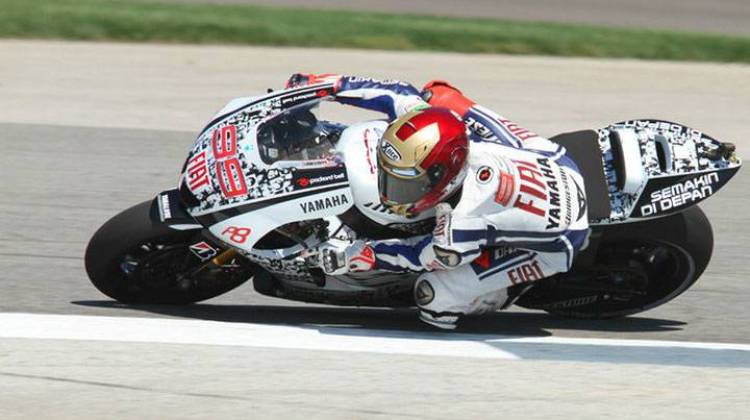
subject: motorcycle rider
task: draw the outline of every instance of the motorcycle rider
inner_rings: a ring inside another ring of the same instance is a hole
[[[415,284],[415,299],[423,321],[441,328],[453,329],[460,316],[489,312],[509,306],[513,301],[506,291],[509,286],[538,280],[570,269],[575,255],[585,243],[589,231],[583,180],[575,163],[567,156],[564,148],[475,103],[445,81],[432,81],[420,92],[408,83],[332,74],[314,75],[295,74],[289,79],[288,86],[335,81],[337,102],[382,112],[388,115],[390,123],[377,146],[378,186],[382,203],[392,211],[408,218],[433,208],[436,212],[436,225],[433,234],[401,239],[326,244],[321,251],[321,267],[329,274],[376,270],[422,272]]]

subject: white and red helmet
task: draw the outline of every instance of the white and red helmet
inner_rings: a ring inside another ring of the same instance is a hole
[[[448,197],[461,187],[466,173],[466,164],[469,145],[464,123],[449,109],[436,107],[433,107],[405,114],[391,123],[378,144],[378,184],[381,202],[395,213],[410,217],[433,207]]]

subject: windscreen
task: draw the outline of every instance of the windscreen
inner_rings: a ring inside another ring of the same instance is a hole
[[[260,127],[257,136],[257,142],[262,160],[268,165],[278,161],[304,161],[326,159],[333,155],[332,137],[326,131],[313,112],[317,102],[290,109],[267,121]]]

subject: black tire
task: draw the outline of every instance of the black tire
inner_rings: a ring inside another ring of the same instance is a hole
[[[151,214],[155,211],[150,200],[123,211],[109,220],[94,234],[87,247],[85,255],[86,271],[93,285],[104,294],[120,302],[127,303],[186,304],[201,301],[226,293],[248,280],[253,275],[250,267],[231,264],[210,271],[206,270],[186,281],[178,281],[178,276],[198,267],[201,263],[197,257],[193,256],[188,247],[192,240],[198,240],[200,234],[198,230],[183,231],[175,230],[152,220]]]
[[[680,213],[661,218],[638,222],[603,227],[601,241],[596,249],[596,264],[603,266],[621,265],[624,269],[639,273],[641,286],[636,287],[642,294],[597,293],[593,291],[576,291],[565,287],[565,282],[577,276],[575,265],[572,271],[558,276],[545,286],[532,288],[527,295],[522,296],[517,302],[520,306],[536,309],[543,309],[550,313],[566,317],[586,319],[601,319],[616,318],[634,314],[659,306],[677,297],[691,287],[698,279],[709,263],[713,248],[713,233],[709,222],[702,210],[696,205]]]

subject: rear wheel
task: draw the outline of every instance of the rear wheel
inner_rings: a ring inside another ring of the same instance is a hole
[[[156,303],[185,304],[208,299],[226,293],[248,280],[253,274],[252,267],[238,257],[231,258],[220,265],[195,271],[204,264],[189,248],[190,244],[201,240],[199,230],[178,231],[151,220],[151,200],[125,210],[108,221],[94,234],[87,247],[85,258],[86,269],[91,281],[103,294],[125,303]]]
[[[713,247],[713,235],[709,222],[699,207],[693,207],[683,212],[667,217],[640,222],[603,227],[601,241],[595,251],[594,264],[585,266],[575,265],[571,271],[545,280],[534,286],[516,302],[520,306],[536,309],[542,309],[553,314],[577,318],[616,318],[641,312],[661,305],[675,298],[694,284],[705,269],[710,259]]]

